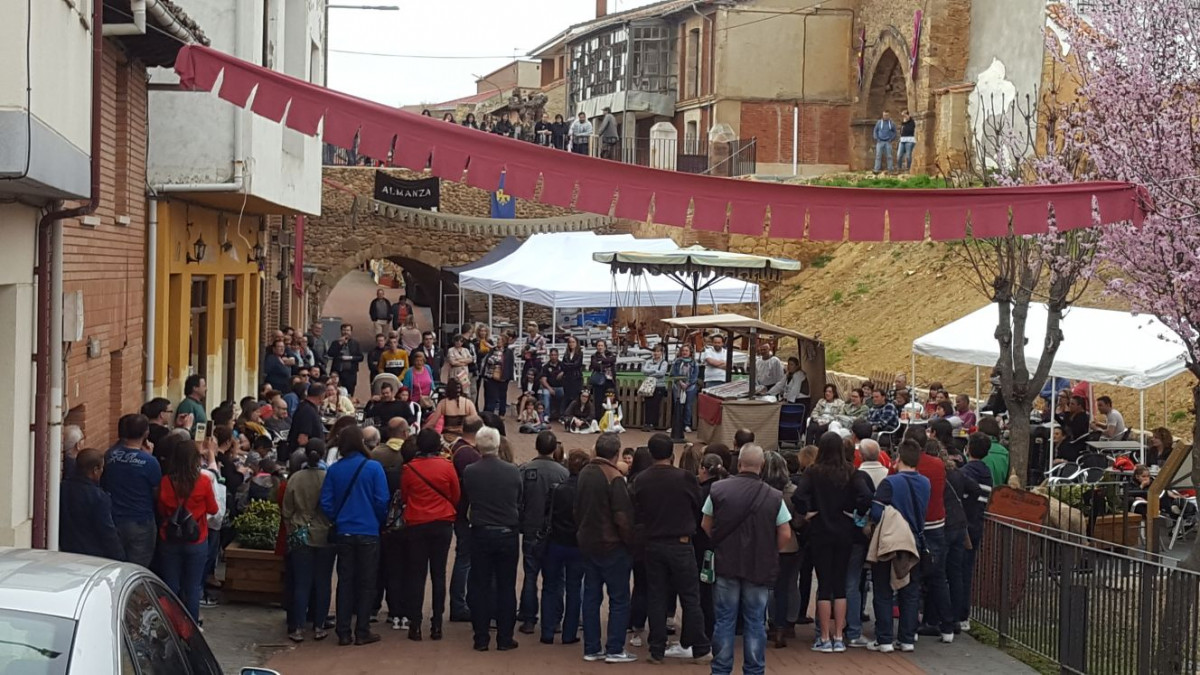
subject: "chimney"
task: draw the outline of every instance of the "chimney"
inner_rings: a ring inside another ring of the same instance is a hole
[[[601,18],[607,15],[607,0],[596,0],[596,7],[595,14],[596,18]]]

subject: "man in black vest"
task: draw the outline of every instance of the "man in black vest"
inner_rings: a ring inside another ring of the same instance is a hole
[[[741,448],[738,457],[738,473],[734,478],[715,482],[703,509],[702,529],[710,536],[714,552],[715,578],[714,598],[715,618],[712,669],[713,675],[727,675],[732,672],[734,660],[735,626],[739,614],[745,618],[743,631],[745,673],[756,675],[765,672],[766,610],[771,587],[778,572],[778,552],[784,549],[791,537],[790,515],[782,499],[782,494],[761,481],[760,474],[764,464],[764,452],[761,446],[749,444]]]

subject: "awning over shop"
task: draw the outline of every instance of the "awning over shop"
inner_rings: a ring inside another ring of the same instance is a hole
[[[430,165],[433,174],[447,180],[462,181],[481,189],[496,190],[504,172],[506,193],[582,211],[644,221],[684,226],[690,221],[694,229],[762,236],[770,212],[770,237],[788,239],[882,241],[954,240],[964,238],[969,217],[976,238],[1008,234],[1010,214],[1016,235],[1048,232],[1048,209],[1053,206],[1059,230],[1093,225],[1093,199],[1100,223],[1141,222],[1148,203],[1146,189],[1126,183],[1100,182],[994,188],[927,190],[895,190],[786,185],[773,182],[736,180],[653,169],[560,151],[443,122],[332,91],[206,47],[191,45],[181,48],[175,67],[185,88],[214,91],[224,99],[309,136],[321,134],[325,142],[420,172]]]

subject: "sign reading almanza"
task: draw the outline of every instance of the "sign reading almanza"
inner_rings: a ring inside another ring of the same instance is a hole
[[[405,180],[388,175],[381,171],[377,171],[375,175],[374,199],[396,205],[431,210],[438,210],[440,197],[440,180],[435,177],[417,180]]]

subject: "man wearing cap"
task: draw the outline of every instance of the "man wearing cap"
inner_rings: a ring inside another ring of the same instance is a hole
[[[288,451],[292,452],[306,445],[310,439],[324,439],[325,431],[320,412],[320,406],[325,394],[326,389],[325,385],[318,382],[311,382],[308,386],[304,400],[300,402],[293,417],[288,436]]]

